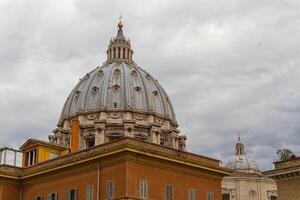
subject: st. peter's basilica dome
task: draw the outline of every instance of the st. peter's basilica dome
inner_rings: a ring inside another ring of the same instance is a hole
[[[87,148],[124,137],[132,137],[141,140],[181,150],[185,150],[185,143],[186,137],[179,134],[174,110],[170,99],[160,84],[147,72],[136,64],[132,59],[133,51],[131,48],[130,40],[125,37],[123,33],[123,24],[119,21],[117,37],[111,39],[107,52],[107,59],[102,66],[97,67],[93,70],[85,75],[74,88],[68,97],[63,107],[57,129],[53,130],[54,134],[49,136],[50,142],[69,148],[72,135],[72,128],[78,126],[79,138],[79,149]]]

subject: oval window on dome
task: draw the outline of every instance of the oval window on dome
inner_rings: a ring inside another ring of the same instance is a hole
[[[95,97],[98,92],[99,88],[95,86],[92,88],[91,94],[92,92],[92,97]]]
[[[131,74],[133,77],[137,77],[137,71],[133,70],[131,73]]]
[[[137,86],[133,88],[135,89],[135,91],[139,92],[141,89],[141,87]]]
[[[104,74],[105,73],[101,70],[100,69],[97,73],[97,77],[102,78]]]

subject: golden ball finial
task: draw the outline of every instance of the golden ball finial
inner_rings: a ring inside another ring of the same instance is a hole
[[[123,25],[122,21],[120,20],[118,24],[118,28],[121,29],[122,29]]]

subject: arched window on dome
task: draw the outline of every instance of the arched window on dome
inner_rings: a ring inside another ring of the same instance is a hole
[[[118,58],[121,58],[121,49],[122,48],[118,47]]]
[[[117,58],[116,57],[116,48],[113,48],[113,59]]]
[[[126,58],[125,55],[125,48],[123,48],[123,58],[125,59]]]

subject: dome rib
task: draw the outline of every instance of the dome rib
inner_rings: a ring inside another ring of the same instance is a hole
[[[135,69],[137,71],[138,75],[139,76],[144,89],[144,91],[145,101],[146,101],[144,105],[146,105],[147,109],[148,110],[150,111],[151,109],[149,99],[150,99],[149,95],[150,95],[149,91],[145,83],[145,81],[144,77],[140,71],[138,67]]]
[[[170,119],[175,123],[176,123],[175,113],[173,113],[173,107],[167,94],[160,84],[148,73],[139,67],[132,64],[122,63],[112,63],[112,64],[101,66],[103,67],[98,67],[83,77],[75,87],[67,99],[63,108],[59,123],[63,121],[63,119],[72,117],[80,113],[110,109],[115,109],[115,108],[127,110],[131,109],[142,112],[155,113],[159,116]],[[98,77],[97,73],[101,72],[102,76]],[[96,88],[93,94],[93,90],[96,86]]]

